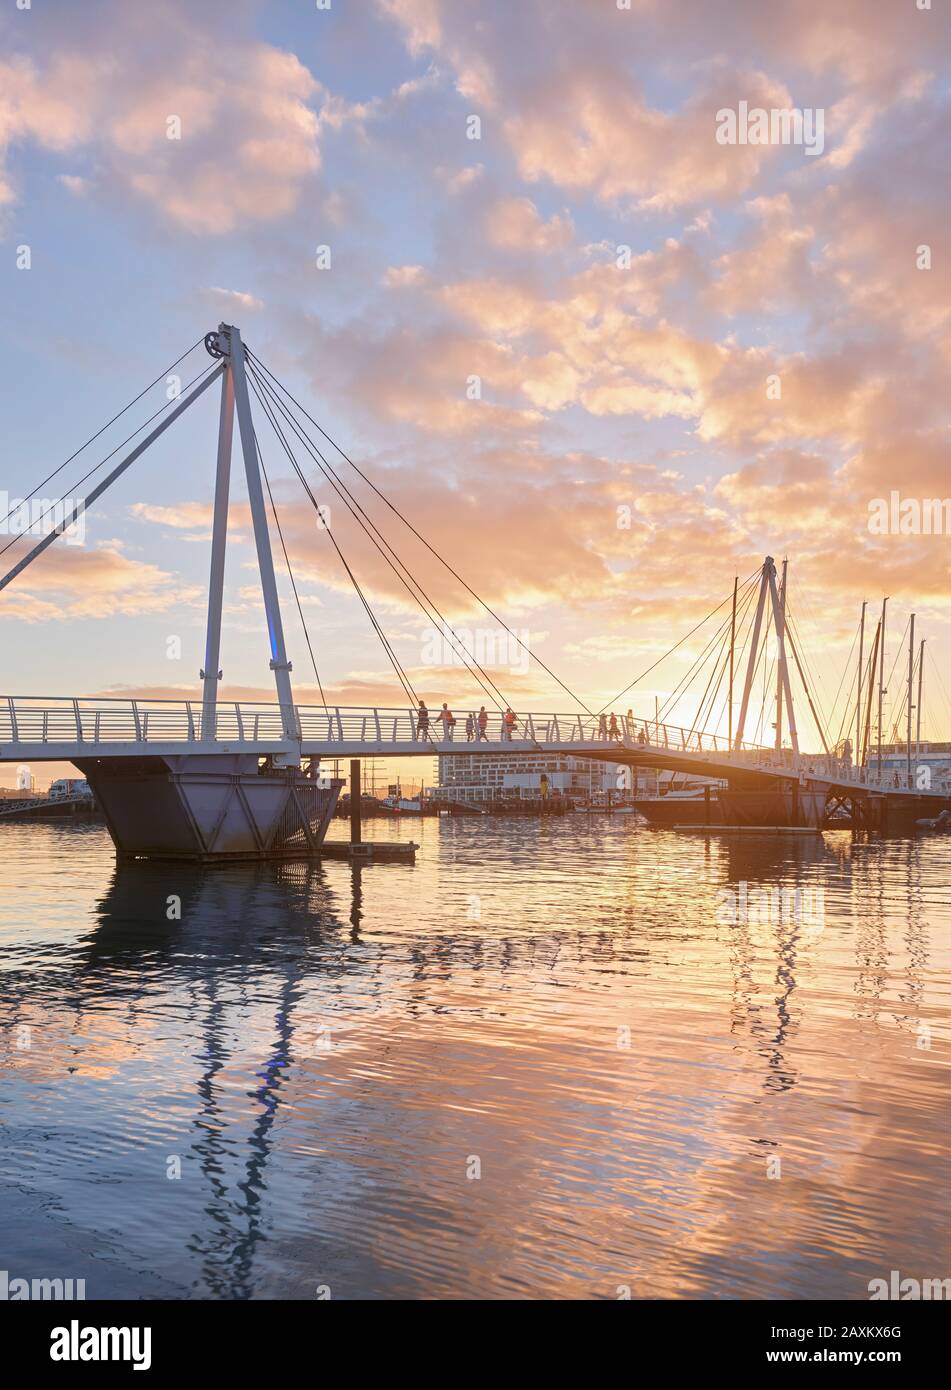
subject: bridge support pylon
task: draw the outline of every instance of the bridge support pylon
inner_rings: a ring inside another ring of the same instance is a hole
[[[304,857],[318,853],[336,806],[342,780],[317,777],[300,769],[260,765],[258,756],[209,753],[176,757],[130,757],[77,760],[107,821],[119,857],[213,862]]]
[[[215,738],[217,683],[223,675],[218,668],[219,659],[233,423],[237,416],[270,648],[270,668],[274,677],[286,740],[300,744],[291,683],[292,664],[288,659],[269,532],[257,440],[254,429],[247,380],[245,349],[239,328],[221,322],[217,332],[206,335],[206,348],[212,356],[225,360],[219,430],[205,663],[202,670],[204,737]],[[276,754],[276,761],[285,767],[300,766],[300,754]]]

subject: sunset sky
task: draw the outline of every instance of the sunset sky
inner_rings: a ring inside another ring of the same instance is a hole
[[[0,17],[0,275],[4,426],[0,490],[22,497],[219,320],[240,324],[248,343],[466,580],[594,710],[610,700],[771,555],[790,558],[790,598],[825,711],[832,710],[864,597],[873,611],[890,594],[887,671],[898,662],[889,702],[901,702],[900,637],[912,608],[935,665],[925,665],[929,733],[951,738],[950,536],[870,535],[872,499],[951,497],[947,445],[951,327],[948,6],[905,0],[634,0],[623,10],[612,0],[333,0],[328,10],[309,3],[35,0]],[[89,516],[84,546],[57,545],[0,597],[4,693],[196,695],[202,658],[218,394],[210,392],[122,479]],[[336,703],[406,703],[340,564],[263,418],[257,425],[327,697]],[[334,532],[420,694],[465,708],[484,699],[465,672],[426,665],[428,621],[317,480]],[[237,455],[222,659],[225,695],[274,698],[243,481]],[[739,106],[823,110],[825,148],[717,143],[717,111]],[[361,501],[448,616],[466,629],[497,626],[364,489]],[[493,678],[519,710],[574,708],[534,661]],[[59,476],[67,489],[164,402],[164,382]],[[689,642],[621,702],[652,713],[700,652]],[[283,570],[286,628],[298,699],[315,699],[313,673]],[[209,363],[200,347],[182,367],[193,376]],[[803,707],[804,742],[818,744]]]

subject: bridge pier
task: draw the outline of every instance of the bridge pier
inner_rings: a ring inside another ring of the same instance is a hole
[[[162,757],[118,757],[77,760],[105,817],[119,857],[205,862],[278,859],[318,854],[336,805],[342,781],[333,779],[323,783],[299,769],[260,766],[257,755],[212,753]]]

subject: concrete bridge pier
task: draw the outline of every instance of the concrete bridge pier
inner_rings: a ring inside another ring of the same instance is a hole
[[[106,820],[120,859],[145,858],[210,862],[300,857],[319,852],[343,784],[339,779],[321,779],[297,768],[278,768],[252,754],[211,753],[182,756],[143,756],[77,760],[77,765],[87,778]]]

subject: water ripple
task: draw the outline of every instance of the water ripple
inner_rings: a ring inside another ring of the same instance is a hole
[[[949,1137],[951,907],[945,839],[853,843],[848,835],[696,838],[646,830],[628,817],[574,817],[555,822],[441,820],[411,826],[423,846],[416,866],[295,865],[201,870],[171,865],[116,866],[106,834],[89,826],[5,826],[0,841],[0,1161],[6,1268],[19,1275],[86,1277],[88,1296],[310,1297],[327,1285],[335,1297],[639,1297],[867,1297],[868,1281],[896,1268],[916,1277],[945,1277],[950,1263],[942,1184]],[[811,910],[782,910],[782,891]]]

